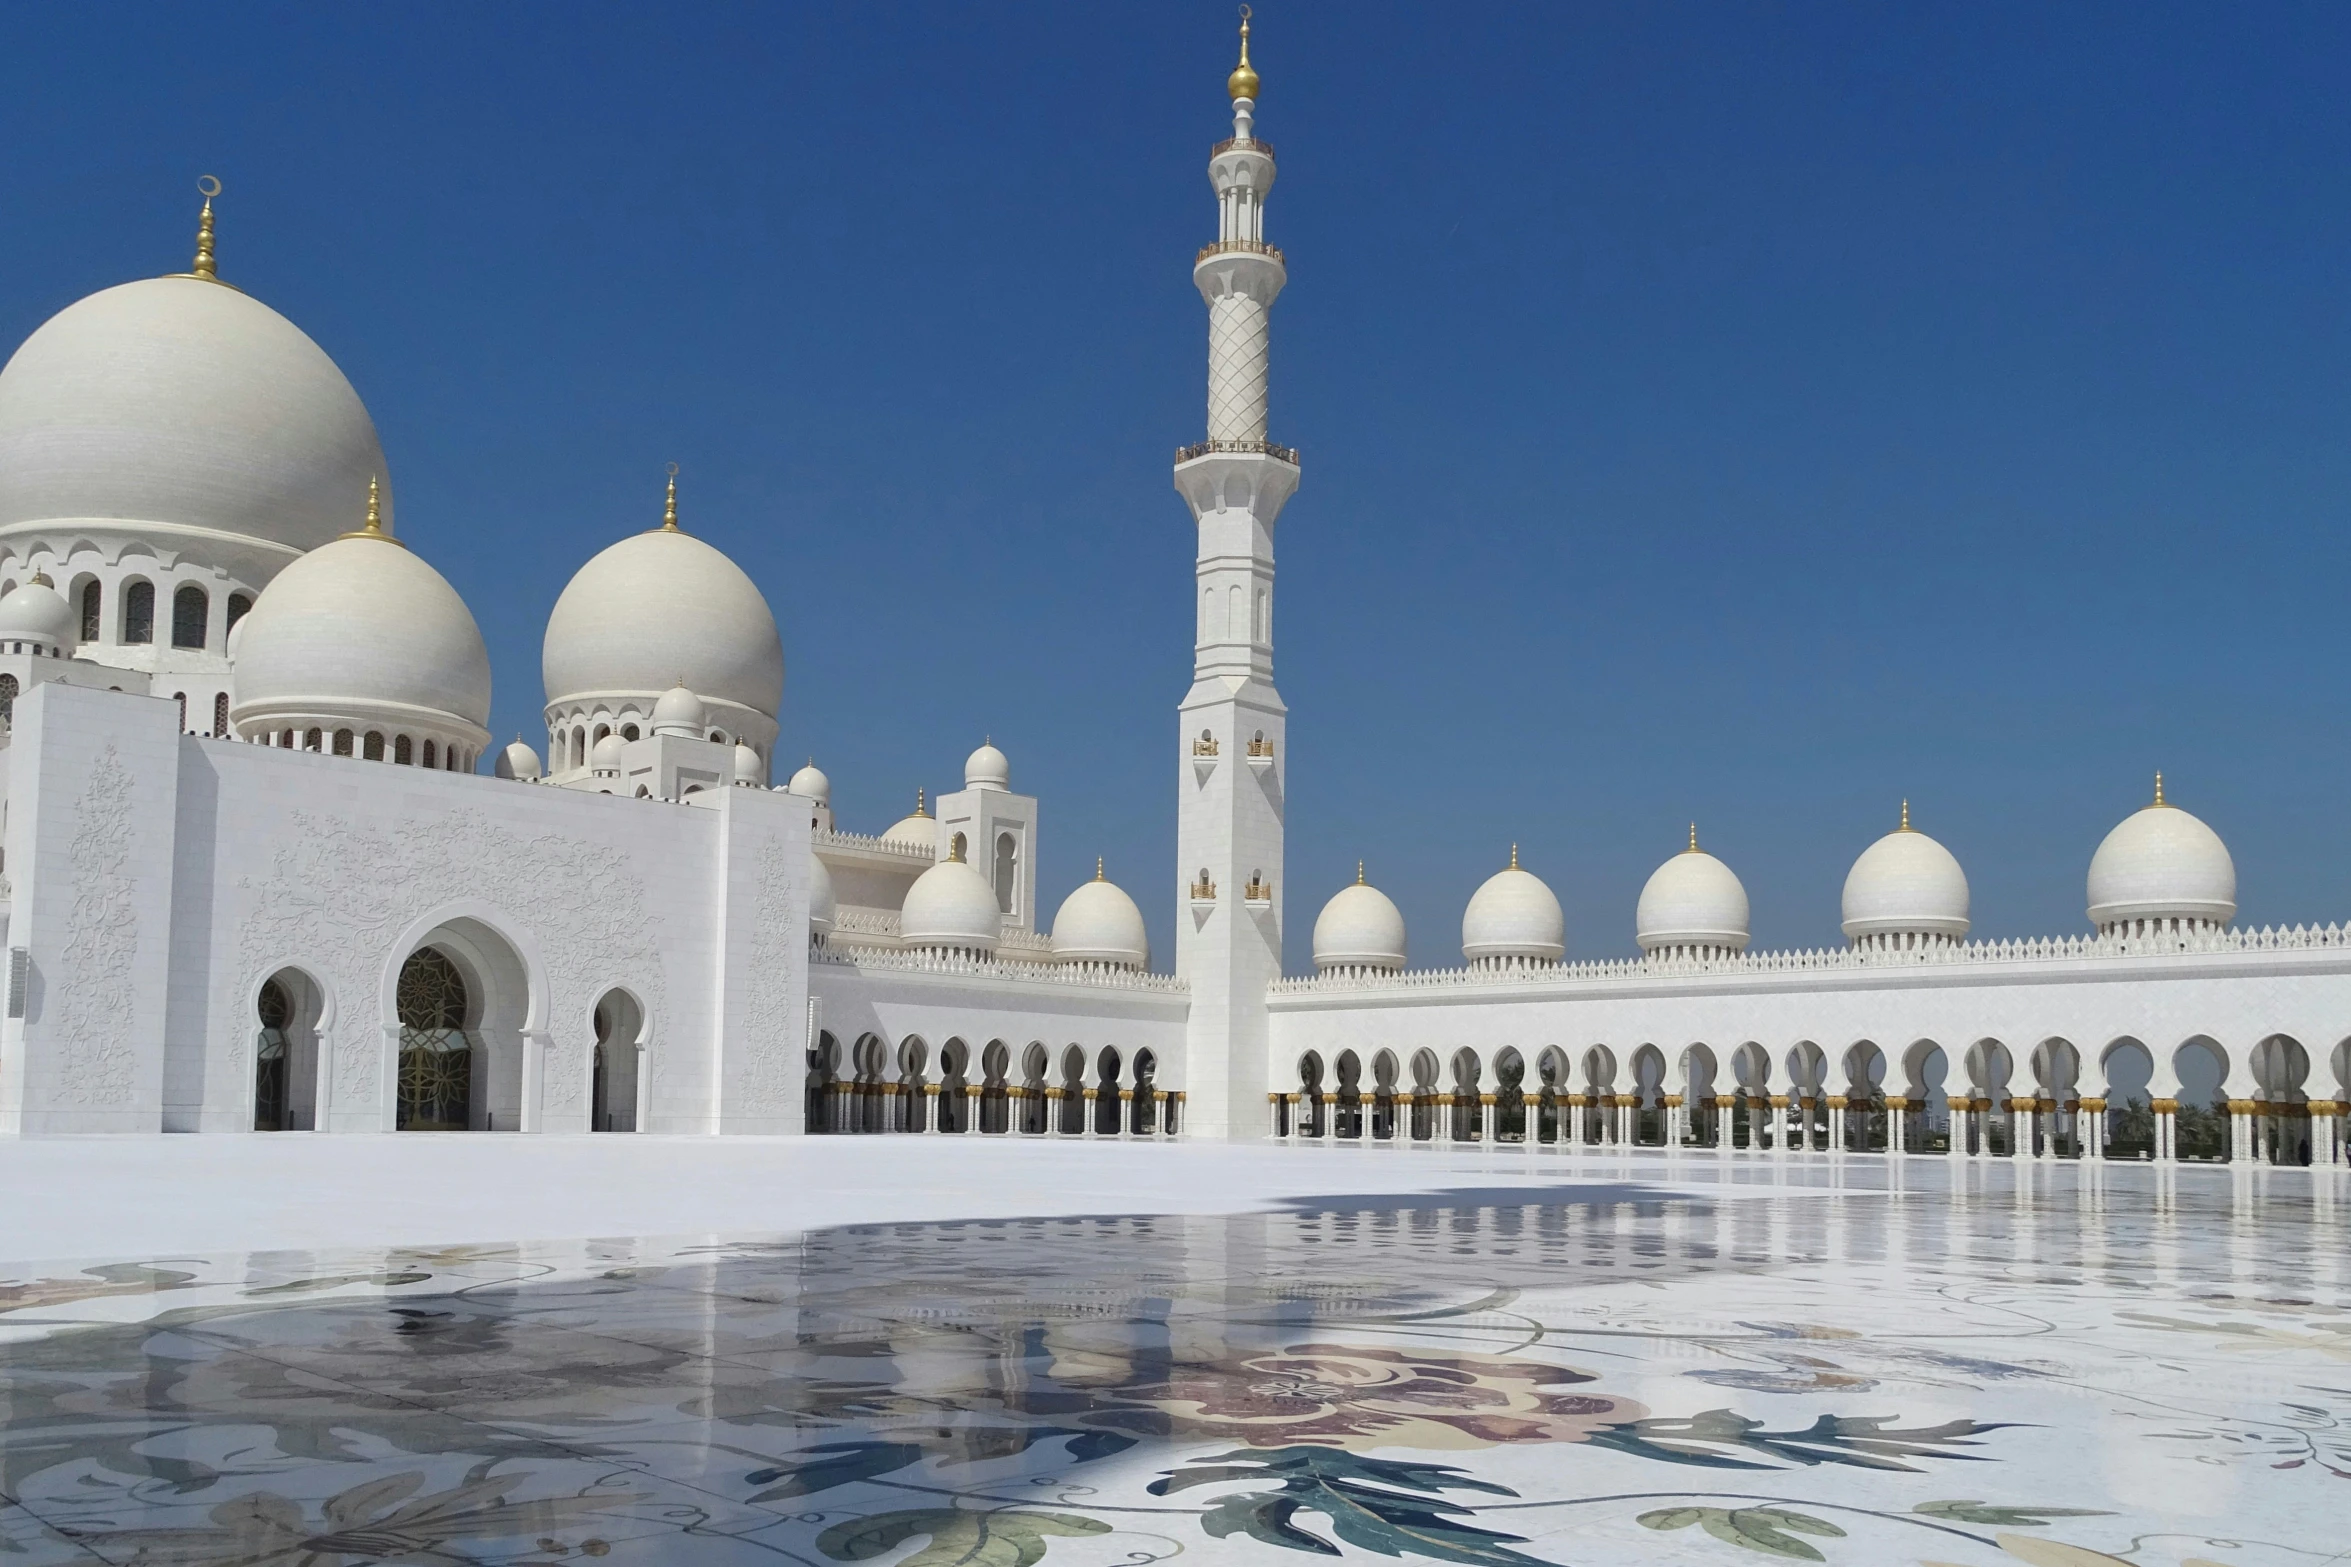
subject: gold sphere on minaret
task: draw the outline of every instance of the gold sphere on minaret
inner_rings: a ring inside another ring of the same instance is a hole
[[[1228,93],[1233,100],[1248,99],[1254,101],[1258,96],[1260,78],[1251,65],[1248,55],[1251,8],[1245,4],[1240,7],[1240,55],[1238,65],[1228,78]]]

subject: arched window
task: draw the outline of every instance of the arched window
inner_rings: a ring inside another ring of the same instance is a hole
[[[93,643],[99,640],[101,632],[101,583],[93,578],[82,587],[80,602],[80,640]]]
[[[1016,890],[1017,868],[1017,843],[1013,834],[1006,832],[1000,834],[995,846],[994,863],[994,883],[1001,913],[1013,912]]]
[[[423,744],[422,753],[422,766],[426,769],[436,769],[437,762],[436,742],[428,738]]]
[[[252,608],[253,600],[251,596],[243,593],[233,593],[228,597],[224,627],[224,638],[228,631],[232,631],[245,614]]]
[[[154,631],[154,588],[152,582],[136,581],[129,584],[124,595],[122,642],[126,645],[143,645],[152,643]]]
[[[380,762],[384,757],[385,738],[380,732],[370,731],[365,735],[363,743],[363,759]]]
[[[185,584],[176,590],[173,599],[172,630],[172,646],[176,648],[201,650],[206,644],[209,616],[209,599],[203,588],[194,584]]]
[[[639,726],[633,723],[623,724],[620,732],[624,740],[634,743],[641,738]]]
[[[333,739],[333,754],[340,757],[350,757],[353,753],[353,732],[347,729],[340,729],[335,732]]]
[[[212,733],[214,737],[226,737],[229,733],[229,697],[225,691],[215,695]]]
[[[184,734],[187,729],[187,697],[185,692],[175,692],[174,697],[177,714],[178,727]]]
[[[598,724],[593,731],[591,743],[599,742],[612,733],[611,726],[604,724]]]
[[[412,740],[410,736],[403,734],[397,737],[394,743],[394,760],[397,765],[411,765],[413,761]]]
[[[968,840],[963,833],[958,832],[952,836],[950,858],[957,861],[968,861]]]
[[[19,680],[12,674],[0,675],[0,726],[13,726],[13,705],[20,691]]]
[[[289,1129],[288,1096],[289,1057],[287,1032],[294,1011],[285,989],[273,978],[263,983],[257,1006],[259,1025],[256,1054],[255,1130],[273,1131]]]
[[[311,728],[306,732],[304,746],[306,750],[316,753],[323,751],[323,737],[322,730],[318,728]]]

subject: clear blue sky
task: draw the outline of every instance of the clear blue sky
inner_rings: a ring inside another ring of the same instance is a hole
[[[1749,886],[1759,945],[1834,942],[1842,875],[1902,799],[1966,864],[1982,935],[2080,930],[2087,857],[2156,770],[2234,849],[2249,921],[2351,915],[2344,520],[2351,493],[2349,10],[2340,6],[1412,5],[1262,0],[1260,127],[1282,154],[1268,228],[1293,267],[1275,322],[1274,436],[1304,449],[1305,486],[1281,523],[1277,671],[1291,708],[1289,958],[1360,855],[1405,910],[1419,962],[1457,962],[1460,907],[1513,842],[1564,898],[1576,953],[1626,953],[1639,885],[1693,819]],[[1204,322],[1187,266],[1214,228],[1205,153],[1225,133],[1230,6],[1226,5],[16,7],[0,51],[0,340],[103,284],[186,265],[197,173],[222,176],[221,271],[310,331],[369,402],[390,455],[402,532],[464,592],[490,640],[499,731],[539,737],[539,634],[556,593],[590,552],[657,519],[662,464],[680,462],[685,520],[749,569],[779,612],[789,665],[782,751],[826,766],[844,826],[878,831],[991,732],[1045,806],[1044,905],[1107,857],[1168,948],[1174,907],[1175,706],[1189,675],[1191,527],[1167,477],[1172,448],[1201,434]]]

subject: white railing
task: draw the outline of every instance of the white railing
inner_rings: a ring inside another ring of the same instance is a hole
[[[926,865],[936,861],[936,852],[930,847],[888,841],[881,837],[834,830],[819,830],[813,836],[813,847],[820,851],[827,848],[837,848],[870,852],[879,852],[908,859]]]
[[[2177,932],[2156,936],[2089,935],[1955,943],[1898,951],[1839,948],[1755,952],[1711,957],[1637,958],[1379,973],[1363,971],[1277,980],[1268,989],[1274,995],[1347,993],[1639,981],[1688,976],[1743,975],[1844,970],[1965,967],[1975,965],[2333,950],[2351,952],[2351,928],[2332,924]]]
[[[821,949],[811,952],[811,963],[875,971],[914,973],[1072,987],[1123,990],[1172,995],[1188,994],[1188,986],[1174,976],[1094,964],[1051,964],[999,959],[975,959],[947,956],[928,951],[859,948],[844,950]]]

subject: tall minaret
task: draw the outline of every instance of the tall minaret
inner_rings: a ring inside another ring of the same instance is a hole
[[[1186,1129],[1201,1136],[1258,1134],[1267,1124],[1267,986],[1281,974],[1286,709],[1272,681],[1273,533],[1278,514],[1300,482],[1297,453],[1267,441],[1269,313],[1287,278],[1283,255],[1263,240],[1263,203],[1276,175],[1273,148],[1253,135],[1259,79],[1248,60],[1249,8],[1242,6],[1241,61],[1228,80],[1235,134],[1214,149],[1208,171],[1219,204],[1219,238],[1196,256],[1194,280],[1209,308],[1208,440],[1178,450],[1173,479],[1197,525],[1195,675],[1181,709],[1177,973],[1190,984]]]

